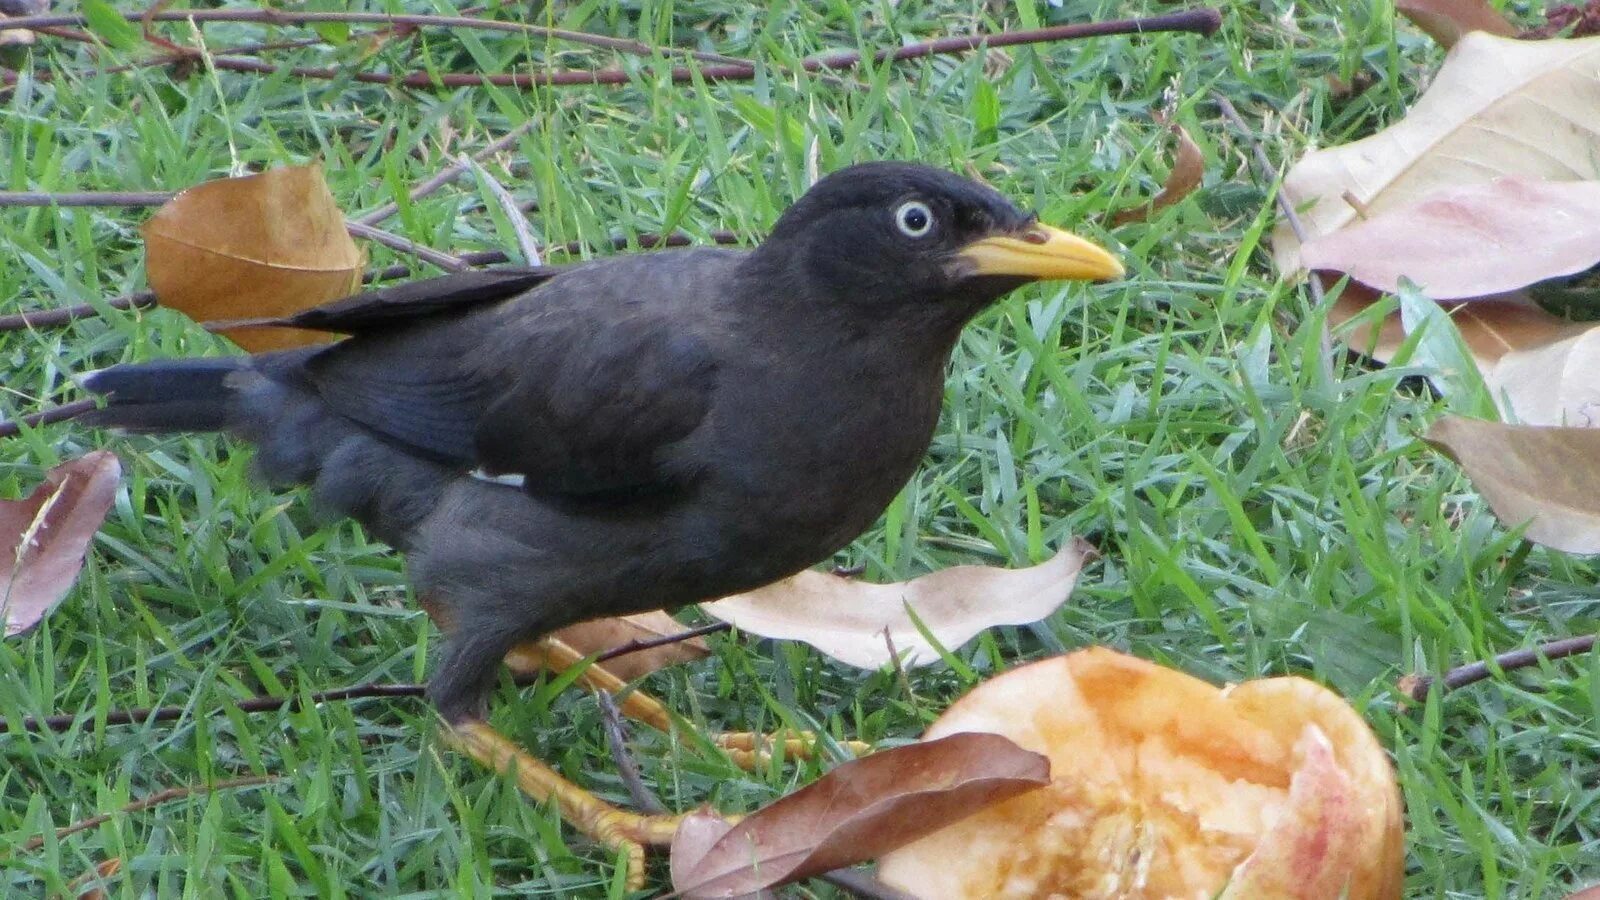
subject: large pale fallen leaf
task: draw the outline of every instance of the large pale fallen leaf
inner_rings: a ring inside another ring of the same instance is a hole
[[[4,612],[7,637],[33,627],[66,596],[83,564],[86,549],[113,502],[121,468],[116,457],[108,451],[95,451],[49,470],[45,482],[24,500],[0,501],[0,539],[9,550],[0,556],[0,605]]]
[[[1084,563],[1095,551],[1086,541],[1075,538],[1052,559],[1035,567],[1013,570],[979,566],[960,566],[934,572],[904,583],[874,584],[810,570],[760,589],[701,605],[703,611],[744,631],[769,638],[805,641],[836,659],[863,668],[878,668],[891,662],[890,642],[904,665],[924,665],[938,660],[938,651],[920,633],[907,608],[946,649],[954,649],[988,627],[1030,623],[1046,617],[1068,599]]]
[[[1309,269],[1345,273],[1361,283],[1390,293],[1398,290],[1403,277],[1416,284],[1425,295],[1435,300],[1460,300],[1507,292],[1547,279],[1580,272],[1600,262],[1600,181],[1553,182],[1508,176],[1490,182],[1447,188],[1412,204],[1395,207],[1309,241],[1301,249],[1301,262]]]
[[[324,180],[320,165],[277,168],[257,175],[208,182],[182,191],[143,225],[149,282],[161,303],[202,322],[280,317],[350,295],[359,286],[365,257],[346,232],[343,216]],[[330,335],[297,329],[254,327],[223,331],[247,350],[258,351],[326,342]]]
[[[1453,47],[1465,34],[1474,31],[1482,31],[1505,37],[1515,36],[1518,30],[1485,0],[1396,0],[1395,9],[1445,48]]]
[[[1456,45],[1426,92],[1401,121],[1361,141],[1310,153],[1290,168],[1282,191],[1297,207],[1310,238],[1332,233],[1363,215],[1374,216],[1417,202],[1441,190],[1490,181],[1509,174],[1554,181],[1587,181],[1600,177],[1596,148],[1600,146],[1600,38],[1527,43],[1474,31]],[[1283,273],[1301,270],[1300,246],[1286,221],[1280,221],[1273,237],[1274,256]]]
[[[959,734],[883,751],[841,765],[818,781],[746,817],[707,847],[707,829],[692,827],[672,848],[673,887],[691,898],[734,897],[871,859],[997,803],[1050,783],[1050,767],[1045,758],[995,734]]]
[[[1556,549],[1576,553],[1600,553],[1600,429],[1514,425],[1445,415],[1431,425],[1425,438],[1458,462],[1501,521],[1511,527],[1527,523],[1525,538]]]
[[[1336,694],[1310,681],[1291,677],[1269,678],[1220,689],[1179,672],[1105,649],[1089,649],[1017,668],[981,684],[956,703],[927,730],[930,738],[965,732],[999,733],[1052,758],[1052,785],[1012,798],[880,858],[880,879],[919,896],[955,900],[1002,898],[1221,898],[1248,900],[1387,900],[1400,897],[1404,867],[1401,798],[1389,758],[1361,716]]]
[[[1487,386],[1502,411],[1524,425],[1566,425],[1589,428],[1600,426],[1600,326],[1591,325],[1569,338],[1529,349],[1506,353],[1485,375]]]
[[[1183,126],[1174,123],[1170,127],[1176,138],[1177,145],[1172,167],[1160,191],[1147,203],[1121,210],[1112,215],[1110,221],[1113,226],[1149,219],[1156,212],[1180,201],[1199,187],[1204,177],[1204,157],[1202,151]]]

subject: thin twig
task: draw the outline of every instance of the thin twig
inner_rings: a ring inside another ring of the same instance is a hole
[[[505,187],[477,162],[463,154],[458,162],[471,170],[482,185],[487,188],[509,220],[525,264],[531,266],[541,266],[541,257],[537,242],[532,232],[531,224],[518,206],[517,201]]]
[[[1501,654],[1488,661],[1479,661],[1452,668],[1441,677],[1413,674],[1403,677],[1398,684],[1399,691],[1414,700],[1423,701],[1431,688],[1436,682],[1444,692],[1485,680],[1498,672],[1508,672],[1536,665],[1545,660],[1555,660],[1592,651],[1596,644],[1597,636],[1590,635],[1551,641],[1530,649],[1522,649]]]
[[[39,310],[0,316],[0,332],[55,327],[67,324],[75,320],[97,316],[100,310],[96,305],[80,304],[66,307]],[[152,308],[157,304],[154,292],[144,291],[133,294],[116,297],[103,302],[105,306],[121,310]]]
[[[498,86],[525,89],[563,86],[632,84],[635,74],[624,69],[567,70],[509,73],[449,73],[413,72],[405,74],[354,72],[344,67],[284,67],[254,59],[211,55],[207,62],[219,70],[264,74],[286,72],[297,77],[325,80],[349,79],[357,82],[422,89]],[[994,47],[1054,42],[1091,37],[1185,31],[1209,36],[1220,24],[1220,13],[1211,8],[1198,8],[1160,16],[1060,26],[1050,28],[944,38],[870,54],[875,62],[908,60]],[[667,73],[672,83],[754,80],[759,68],[752,62],[708,63],[697,68],[675,66]],[[858,68],[866,57],[858,51],[843,51],[805,59],[799,67],[808,72],[823,73]],[[214,10],[197,12],[224,13],[258,13],[251,17],[228,16],[233,21],[264,21],[262,11]],[[310,15],[339,16],[356,14],[273,13],[269,15],[286,15],[312,22]],[[74,23],[78,16],[31,17],[53,23]],[[1,72],[5,83],[14,83],[17,76]],[[210,16],[206,20],[220,20],[226,17]],[[13,26],[0,22],[0,29]],[[157,19],[171,16],[163,12]]]
[[[732,626],[729,622],[716,622],[680,632],[655,638],[630,641],[599,654],[596,658],[596,663],[602,663],[621,656],[662,646],[679,643],[699,637],[731,630]]]
[[[408,193],[409,200],[413,203],[437,191],[453,181],[466,171],[466,164],[458,161],[413,187]],[[511,148],[522,136],[541,122],[535,118],[530,118],[472,155],[471,161],[481,162]],[[400,206],[398,202],[390,201],[355,220],[366,225],[378,225],[399,212]]]
[[[23,426],[35,427],[72,419],[96,408],[96,400],[79,400],[47,408],[43,410],[23,416],[19,419],[0,423],[0,437],[12,437],[20,434]]]
[[[114,191],[92,192],[60,192],[0,191],[0,207],[139,207],[160,206],[173,198],[175,192],[118,192]]]
[[[658,796],[645,784],[639,766],[629,750],[626,732],[621,713],[609,691],[598,690],[595,695],[601,710],[603,723],[614,764],[635,808],[646,814],[666,813],[668,809]]]
[[[1257,175],[1269,188],[1276,184],[1276,204],[1301,246],[1308,240],[1308,234],[1294,207],[1294,201],[1287,193],[1276,169],[1252,130],[1228,98],[1217,91],[1213,91],[1212,96],[1220,111],[1243,136],[1251,150]],[[1333,352],[1330,331],[1325,320],[1319,336],[1319,361],[1327,384],[1333,384]],[[1316,307],[1320,309],[1326,305],[1326,295],[1317,273],[1308,272],[1306,280]]]
[[[744,60],[717,54],[670,47],[655,47],[639,41],[510,21],[447,15],[293,11],[264,9],[169,9],[152,12],[128,11],[120,13],[131,22],[225,22],[281,26],[327,23],[368,24],[410,28],[431,27],[501,31],[534,35],[641,56],[651,57],[664,53],[682,55],[708,62],[749,64]],[[87,26],[87,17],[71,14],[47,14],[0,20],[0,31],[60,26]]]
[[[91,318],[99,314],[99,309],[90,303],[0,316],[0,332],[61,326],[80,319]],[[615,251],[624,250],[633,242],[642,250],[689,246],[696,243],[695,239],[683,233],[675,233],[664,236],[653,233],[643,233],[631,240],[624,236],[612,237],[608,243],[608,248]],[[121,310],[153,308],[159,304],[153,292],[145,291],[106,300],[104,305]],[[382,269],[372,270],[364,274],[362,282],[368,284],[405,278],[414,274],[414,268],[403,263],[396,263]],[[511,259],[504,251],[470,251],[455,256],[469,266],[477,267],[507,263]],[[738,245],[744,242],[740,236],[728,230],[714,230],[706,236],[717,245]],[[563,244],[543,248],[547,256],[551,251],[574,255],[592,246],[586,241],[570,241]]]
[[[378,698],[424,697],[426,686],[418,683],[370,683],[310,693],[307,698],[311,704]],[[166,706],[162,707],[110,710],[104,717],[104,725],[146,724],[178,720],[193,711],[187,706]],[[602,653],[596,658],[599,662],[662,645],[684,641],[730,627],[723,622],[645,641],[633,641]],[[0,733],[11,731],[66,731],[87,718],[83,712],[42,717],[27,717],[16,723],[0,720]],[[233,707],[244,713],[272,712],[287,706],[299,708],[300,696],[256,696],[236,702]],[[211,715],[221,715],[222,709],[212,710]]]
[[[164,205],[177,195],[173,192],[20,192],[0,191],[0,207],[38,207],[53,206],[76,207],[143,207]],[[408,254],[450,271],[461,271],[471,266],[455,256],[423,246],[400,236],[361,221],[346,221],[346,229],[351,235],[376,242],[402,253]]]
[[[279,775],[262,775],[227,779],[209,784],[191,785],[167,788],[128,803],[113,812],[94,815],[55,830],[55,839],[59,841],[73,834],[93,828],[120,815],[126,815],[146,810],[158,805],[193,796],[209,794],[218,791],[271,784],[281,780]],[[30,853],[42,848],[46,840],[39,834],[15,848],[14,853]]]
[[[471,268],[471,264],[459,257],[423,246],[393,233],[357,221],[349,220],[346,224],[346,229],[351,235],[374,241],[402,253],[410,255],[449,271],[462,271]]]

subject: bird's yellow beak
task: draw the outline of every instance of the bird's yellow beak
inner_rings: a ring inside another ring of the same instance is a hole
[[[1088,280],[1097,281],[1121,278],[1126,272],[1118,259],[1099,245],[1058,228],[1036,223],[1017,233],[988,236],[966,245],[956,255],[971,267],[968,272],[974,275],[1014,276],[1038,280]]]

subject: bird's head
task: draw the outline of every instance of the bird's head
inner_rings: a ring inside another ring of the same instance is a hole
[[[1125,274],[1122,264],[1102,247],[1060,229],[1042,224],[991,188],[939,169],[910,163],[882,162],[853,165],[823,178],[783,214],[757,254],[773,270],[804,273],[812,297],[835,298],[888,315],[901,310],[941,310],[937,318],[960,322],[1020,285],[1039,280],[1108,280]]]

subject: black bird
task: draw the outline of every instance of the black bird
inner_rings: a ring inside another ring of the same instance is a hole
[[[450,725],[477,727],[500,662],[512,646],[579,620],[681,606],[770,583],[829,557],[868,527],[912,474],[930,443],[941,406],[945,367],[963,325],[992,302],[1027,282],[1045,279],[1110,279],[1124,274],[1115,257],[1088,241],[1040,223],[991,189],[936,169],[901,162],[851,166],[821,180],[781,216],[768,239],[753,251],[705,248],[618,257],[560,268],[505,269],[452,275],[361,295],[280,321],[351,336],[330,346],[238,357],[120,365],[86,376],[83,384],[108,402],[90,421],[133,431],[228,431],[258,445],[258,470],[273,484],[308,483],[325,509],[352,517],[408,556],[409,579],[446,637],[429,685],[430,698]]]

